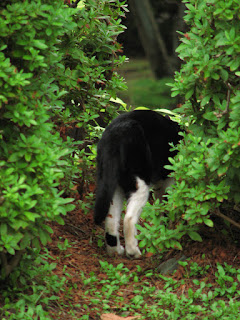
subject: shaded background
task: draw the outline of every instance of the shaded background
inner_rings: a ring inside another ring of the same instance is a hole
[[[128,91],[119,93],[119,97],[125,102],[133,107],[144,106],[154,109],[159,108],[166,108],[171,109],[175,108],[178,102],[176,98],[171,98],[171,88],[165,84],[173,81],[174,72],[180,68],[180,62],[175,51],[179,43],[179,33],[176,31],[185,32],[186,26],[183,20],[185,6],[178,0],[127,0],[130,12],[126,14],[126,18],[122,22],[127,28],[124,33],[119,36],[118,40],[123,46],[123,53],[129,58],[129,62],[127,62],[121,67],[120,72],[127,81]]]

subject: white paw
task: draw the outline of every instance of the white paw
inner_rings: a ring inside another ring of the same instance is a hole
[[[123,255],[124,251],[124,247],[120,245],[118,246],[112,247],[108,245],[106,245],[107,252],[109,256],[113,256],[117,254],[118,255]]]
[[[127,257],[131,258],[132,259],[137,259],[141,257],[141,252],[138,247],[131,248],[127,248],[126,246],[126,253]]]

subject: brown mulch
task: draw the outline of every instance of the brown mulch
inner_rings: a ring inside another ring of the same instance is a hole
[[[146,254],[138,260],[130,260],[124,256],[109,257],[106,253],[104,246],[99,248],[98,241],[103,242],[104,229],[94,225],[92,211],[84,213],[77,206],[74,211],[70,213],[64,218],[65,222],[63,226],[54,223],[50,224],[54,231],[52,238],[52,242],[47,245],[47,249],[57,264],[54,273],[60,277],[67,277],[66,287],[64,291],[59,293],[61,306],[57,305],[50,306],[49,310],[53,319],[69,320],[74,319],[79,319],[87,312],[93,320],[99,319],[94,310],[78,307],[74,305],[89,304],[84,293],[86,289],[83,286],[81,274],[83,273],[87,277],[94,273],[100,278],[103,276],[99,261],[105,261],[116,266],[121,263],[132,272],[137,271],[137,266],[141,266],[144,271],[149,270],[156,270],[160,263],[173,257],[180,258],[183,254],[201,266],[207,265],[211,266],[207,276],[210,283],[212,276],[213,282],[217,262],[222,264],[226,263],[234,266],[238,269],[240,265],[240,261],[239,244],[222,233],[224,226],[223,222],[218,220],[214,221],[220,226],[213,229],[207,227],[202,229],[203,242],[198,242],[186,241],[183,252],[172,250],[165,254],[161,261],[151,254]],[[185,278],[184,272],[184,268],[180,267],[173,277],[178,280]],[[155,279],[153,284],[159,288],[163,285],[163,281]],[[59,243],[63,248],[67,238],[67,250],[60,250]],[[68,312],[74,308],[75,317],[71,316]],[[133,294],[129,294],[125,301],[126,305]],[[188,289],[185,284],[184,289],[178,288],[186,293]],[[124,243],[123,236],[120,240]],[[146,281],[143,276],[142,281]]]

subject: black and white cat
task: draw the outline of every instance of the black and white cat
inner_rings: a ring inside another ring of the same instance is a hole
[[[179,134],[180,128],[178,124],[154,111],[146,110],[136,110],[121,115],[112,121],[105,130],[98,144],[97,155],[97,187],[95,208],[94,215],[95,223],[100,225],[105,219],[105,235],[107,251],[110,255],[124,253],[124,247],[120,245],[119,234],[119,228],[122,210],[123,202],[126,197],[127,201],[127,207],[124,222],[124,231],[126,255],[130,257],[137,258],[141,256],[136,237],[136,225],[140,216],[142,209],[148,200],[151,185],[157,189],[156,194],[160,199],[164,193],[166,187],[173,183],[172,178],[168,178],[169,171],[163,167],[169,163],[168,158],[174,156],[176,152],[171,152],[169,143],[177,144],[181,138]]]

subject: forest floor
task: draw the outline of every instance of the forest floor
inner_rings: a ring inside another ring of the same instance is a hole
[[[211,266],[202,277],[209,283],[214,283],[217,263],[230,265],[238,269],[240,265],[239,245],[227,236],[224,236],[221,229],[223,225],[221,221],[217,221],[215,229],[209,228],[203,228],[202,232],[203,242],[186,241],[183,251],[171,250],[165,254],[160,259],[156,256],[147,253],[137,260],[131,260],[124,256],[109,257],[105,252],[104,243],[104,229],[94,225],[92,210],[86,208],[85,212],[77,208],[65,217],[65,225],[52,224],[53,231],[52,242],[48,244],[46,249],[49,257],[49,262],[56,262],[57,266],[53,272],[60,278],[66,277],[65,286],[59,294],[59,301],[56,305],[52,305],[49,311],[53,319],[71,320],[76,319],[106,320],[131,319],[136,319],[131,312],[121,313],[121,309],[125,310],[126,306],[130,307],[134,300],[136,281],[139,288],[147,286],[162,289],[165,284],[164,280],[153,275],[158,273],[158,267],[162,262],[174,257],[178,259],[184,254],[187,258],[201,266]],[[125,271],[132,274],[138,275],[137,280],[132,278],[120,284],[119,291],[112,293],[122,298],[118,300],[109,299],[109,306],[104,305],[104,286],[113,285],[115,281],[108,282],[107,278],[111,270],[111,266],[115,267],[116,276],[123,275]],[[186,270],[181,265],[171,278],[180,281],[186,278]],[[176,294],[180,296],[193,286],[192,282],[186,282],[176,289]],[[149,270],[150,277],[145,276]],[[124,244],[123,235],[120,241]],[[161,316],[159,319],[170,319]],[[99,292],[97,299],[95,292]]]
[[[142,315],[142,319],[188,319],[188,317],[174,317],[163,315],[153,315],[155,301],[151,298],[154,292],[166,288],[166,280],[158,276],[160,264],[172,258],[178,259],[184,255],[190,260],[192,264],[198,265],[198,273],[194,277],[200,281],[205,281],[206,286],[211,285],[216,288],[216,273],[218,264],[232,266],[238,270],[240,266],[239,242],[240,232],[230,226],[226,227],[224,221],[214,217],[215,228],[204,227],[201,231],[203,242],[195,242],[185,239],[182,252],[171,249],[160,257],[145,252],[139,260],[131,260],[124,256],[109,257],[106,253],[104,242],[104,228],[94,225],[92,207],[87,199],[88,192],[93,193],[95,187],[91,186],[89,190],[85,191],[82,200],[85,206],[76,206],[76,209],[65,217],[65,225],[52,224],[53,231],[52,242],[48,244],[46,249],[49,262],[56,262],[56,267],[53,272],[61,279],[66,277],[65,286],[58,294],[60,300],[49,306],[49,311],[53,319],[70,320],[88,319],[93,320],[117,320],[124,319],[129,320],[137,319],[136,314]],[[122,69],[122,74],[126,79],[130,88],[128,92],[119,96],[128,104],[134,103],[129,98],[135,89],[135,80],[140,77],[153,78],[147,61],[132,61]],[[176,296],[180,298],[188,293],[189,288],[196,291],[199,287],[188,276],[189,269],[179,266],[178,270],[170,276],[170,281],[177,281],[173,289]],[[149,305],[152,310],[151,317],[145,316]],[[211,319],[198,316],[190,318],[195,319]],[[121,241],[124,245],[123,233],[121,226]],[[144,295],[144,303],[141,299],[140,295]],[[149,99],[152,99],[151,89]],[[78,207],[85,207],[84,211]],[[223,319],[236,319],[226,317]],[[145,222],[140,220],[141,225]],[[174,302],[171,308],[174,309]]]

